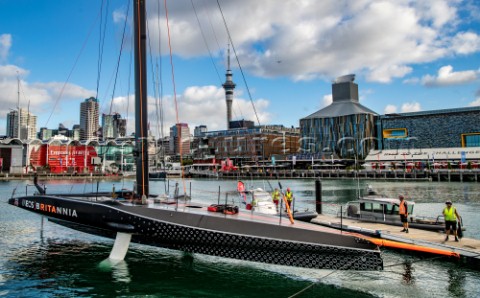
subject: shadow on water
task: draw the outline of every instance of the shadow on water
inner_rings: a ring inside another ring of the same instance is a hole
[[[466,276],[465,272],[456,268],[450,268],[448,271],[448,291],[452,296],[457,297],[467,297],[467,294],[465,290],[465,284]]]
[[[72,296],[79,297],[102,296],[134,296],[151,295],[155,297],[245,297],[288,297],[312,285],[311,281],[292,278],[278,273],[246,265],[240,261],[221,261],[214,257],[206,257],[160,249],[133,246],[129,252],[126,260],[115,264],[103,262],[110,250],[109,244],[74,241],[62,241],[49,239],[42,243],[36,242],[28,248],[20,249],[12,253],[5,263],[3,284],[8,290],[8,295],[17,296]],[[321,283],[317,283],[297,297],[326,297],[330,296],[353,297],[373,297],[367,293]]]
[[[404,271],[402,275],[403,277],[403,282],[406,284],[414,284],[415,282],[415,278],[413,274],[414,269],[412,267],[412,263],[410,260],[406,260],[403,267]]]

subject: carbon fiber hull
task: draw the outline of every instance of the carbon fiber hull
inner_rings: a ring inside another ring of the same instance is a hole
[[[101,202],[89,200],[85,198],[68,198],[56,196],[40,195],[14,198],[9,200],[10,204],[48,217],[52,222],[91,234],[112,238],[119,232],[132,234],[132,241],[137,243],[196,253],[235,259],[274,264],[309,268],[351,270],[382,270],[383,262],[379,250],[372,244],[354,236],[341,234],[334,230],[329,230],[310,223],[298,222],[292,225],[286,220],[278,217],[244,212],[234,215],[227,215],[209,212],[202,206],[179,206],[151,204],[147,206],[141,205],[128,205],[110,200]]]

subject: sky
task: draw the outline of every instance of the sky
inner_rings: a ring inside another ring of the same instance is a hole
[[[396,0],[389,1],[375,0],[241,0],[147,0],[149,115],[151,129],[155,135],[168,135],[168,128],[177,122],[188,123],[192,132],[195,126],[206,125],[209,131],[226,129],[226,113],[225,94],[221,85],[225,80],[228,43],[231,43],[231,67],[236,85],[233,104],[233,118],[251,120],[260,125],[278,124],[299,127],[299,120],[331,104],[331,84],[336,77],[355,73],[361,104],[380,114],[480,106],[480,0],[426,0],[418,1]],[[91,95],[99,99],[101,113],[120,113],[127,121],[129,135],[134,129],[132,46],[132,0],[52,0],[46,1],[24,0],[0,0],[0,136],[6,133],[6,114],[19,106],[38,116],[37,127],[57,128],[60,122],[67,128],[79,123],[79,104]]]

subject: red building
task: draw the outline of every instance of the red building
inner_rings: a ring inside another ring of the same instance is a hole
[[[53,142],[48,144],[30,144],[30,166],[34,168],[41,167],[50,169],[50,172],[55,173],[72,173],[76,172],[80,173],[93,172],[96,166],[92,164],[93,158],[98,157],[97,153],[93,145],[82,145],[74,142],[70,143],[66,142]]]

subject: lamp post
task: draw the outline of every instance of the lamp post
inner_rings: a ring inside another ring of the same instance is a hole
[[[268,138],[264,137],[255,137],[251,140],[260,141],[262,153],[262,160],[261,160],[263,172],[264,175],[265,173],[264,168],[265,157],[264,146],[264,141]]]

